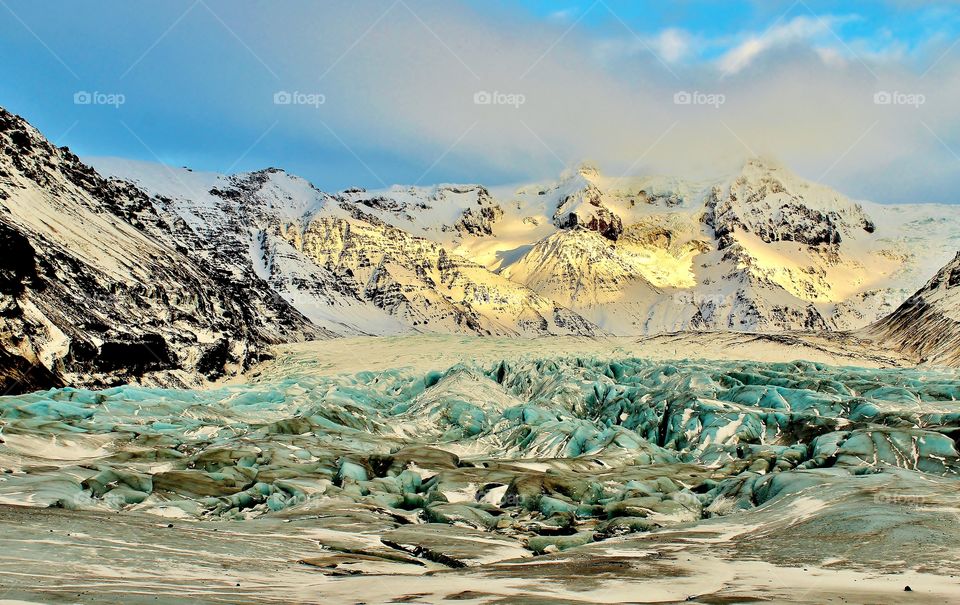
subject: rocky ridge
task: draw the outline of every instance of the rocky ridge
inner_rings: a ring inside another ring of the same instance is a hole
[[[694,329],[776,332],[786,330],[845,330],[861,328],[891,312],[930,276],[960,244],[960,214],[951,206],[918,205],[886,206],[854,201],[826,187],[803,180],[773,161],[757,159],[747,162],[738,174],[716,181],[693,182],[669,177],[609,178],[588,164],[568,172],[555,182],[517,187],[486,188],[475,185],[442,185],[434,187],[393,187],[382,191],[337,194],[340,206],[420,237],[427,238],[566,307],[613,334],[648,334]]]
[[[0,249],[0,343],[5,359],[2,379],[4,392],[71,384],[102,386],[133,381],[184,386],[242,370],[263,357],[265,345],[331,335],[312,325],[251,274],[224,275],[210,257],[197,256],[203,244],[157,209],[154,200],[129,183],[104,179],[67,149],[54,147],[22,119],[0,109]]]
[[[916,357],[922,362],[960,367],[960,252],[956,257],[942,269],[922,288],[888,316],[864,330],[865,334],[878,340],[887,346]]]

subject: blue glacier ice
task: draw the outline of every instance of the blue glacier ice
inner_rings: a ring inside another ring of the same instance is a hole
[[[631,358],[557,358],[460,365],[423,374],[400,369],[326,377],[308,372],[203,390],[174,390],[124,386],[98,391],[66,388],[1,399],[0,502],[30,506],[97,509],[227,521],[280,515],[286,518],[360,507],[394,519],[415,520],[514,536],[532,552],[564,550],[605,538],[749,510],[778,497],[832,481],[831,477],[908,472],[956,482],[960,464],[956,440],[960,432],[960,376],[955,370],[850,368],[804,362],[782,363],[683,361],[668,363]]]

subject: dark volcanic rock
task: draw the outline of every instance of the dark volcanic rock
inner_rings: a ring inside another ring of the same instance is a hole
[[[461,233],[465,233],[476,236],[488,236],[493,235],[493,225],[502,217],[503,213],[502,209],[497,205],[492,206],[485,206],[478,209],[469,208],[465,210],[461,217],[453,227]]]
[[[184,385],[242,370],[259,358],[266,344],[324,336],[251,272],[230,274],[220,271],[216,259],[228,251],[200,254],[206,243],[181,225],[170,225],[157,211],[149,197],[131,183],[104,179],[67,149],[53,146],[21,118],[0,109],[0,326],[0,375],[5,391],[13,393],[66,384],[97,387],[135,381],[172,386]]]
[[[585,228],[592,231],[596,231],[609,240],[616,241],[623,232],[622,219],[605,208],[598,208],[596,213],[588,218],[586,222],[582,222],[580,217],[576,212],[571,212],[560,218],[556,223],[559,228],[566,229],[573,229],[579,227]]]

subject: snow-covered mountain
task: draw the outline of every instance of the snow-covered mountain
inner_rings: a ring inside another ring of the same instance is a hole
[[[608,178],[588,164],[564,174],[558,181],[519,187],[488,188],[477,185],[444,185],[432,187],[397,187],[376,191],[350,190],[336,196],[342,207],[435,242],[574,311],[613,334],[638,334],[691,329],[774,331],[795,329],[838,330],[861,328],[894,310],[960,247],[960,210],[955,206],[919,204],[888,206],[853,201],[826,187],[803,180],[769,160],[752,160],[736,175],[714,182],[692,182],[669,177]]]
[[[0,295],[0,361],[6,382],[45,386],[82,378],[87,385],[138,379],[163,384],[184,384],[245,368],[270,343],[337,336],[423,332],[536,336],[549,335],[645,334],[688,329],[759,331],[859,329],[894,311],[960,248],[960,211],[954,206],[918,205],[886,206],[853,201],[830,189],[804,180],[771,161],[753,160],[727,179],[699,182],[672,177],[610,178],[588,164],[564,173],[556,181],[513,187],[450,184],[324,193],[305,180],[277,169],[228,176],[129,160],[93,159],[99,174],[67,150],[55,148],[23,120],[0,112]]]
[[[168,385],[186,385],[243,369],[262,355],[265,344],[329,336],[281,299],[253,273],[223,274],[217,261],[230,254],[199,256],[197,240],[182,223],[157,209],[145,193],[125,182],[105,180],[65,148],[56,148],[24,120],[0,109],[0,372],[4,392],[67,384],[104,385],[138,380]]]
[[[912,355],[924,362],[960,367],[960,252],[954,259],[940,270],[928,283],[899,307],[890,315],[864,330],[865,334],[880,341],[887,346]]]
[[[209,213],[230,216],[252,204],[261,209],[240,220],[230,236],[236,246],[249,248],[251,261],[281,295],[318,324],[341,333],[391,333],[409,330],[511,334],[576,333],[644,334],[690,329],[723,329],[753,331],[857,329],[891,312],[960,246],[960,213],[955,207],[931,205],[884,206],[851,200],[829,188],[805,181],[771,160],[748,161],[741,172],[721,181],[693,182],[671,177],[609,178],[588,164],[567,172],[554,182],[515,187],[488,188],[481,185],[396,186],[382,190],[353,189],[325,195],[297,177],[275,170],[241,176],[201,175],[181,169],[118,160],[94,159],[103,172],[131,180],[160,199],[171,214],[219,224]],[[207,238],[214,242],[229,231],[217,228]]]
[[[97,165],[107,174],[122,175],[152,194],[159,210],[173,222],[181,221],[211,250],[226,252],[234,272],[252,270],[286,300],[317,325],[341,335],[388,334],[413,331],[493,335],[596,335],[602,331],[575,313],[517,283],[495,273],[435,241],[394,226],[370,211],[376,209],[398,215],[420,211],[421,220],[432,207],[422,204],[408,206],[403,196],[369,198],[354,191],[331,197],[302,179],[275,169],[233,176],[200,173],[153,164],[100,160]],[[451,230],[482,230],[484,205],[452,218]],[[437,188],[437,194],[484,196],[482,189],[463,191]]]

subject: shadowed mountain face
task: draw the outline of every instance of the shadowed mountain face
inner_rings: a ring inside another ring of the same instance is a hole
[[[944,267],[923,287],[890,315],[868,328],[865,332],[891,347],[914,356],[923,362],[960,367],[960,252],[955,259]]]
[[[325,335],[274,293],[253,274],[222,274],[211,262],[197,256],[198,238],[160,216],[148,196],[128,183],[105,180],[66,149],[55,148],[21,118],[0,110],[0,341],[5,389],[16,392],[66,384],[108,385],[137,380],[180,386],[242,370],[260,357],[263,345]]]

